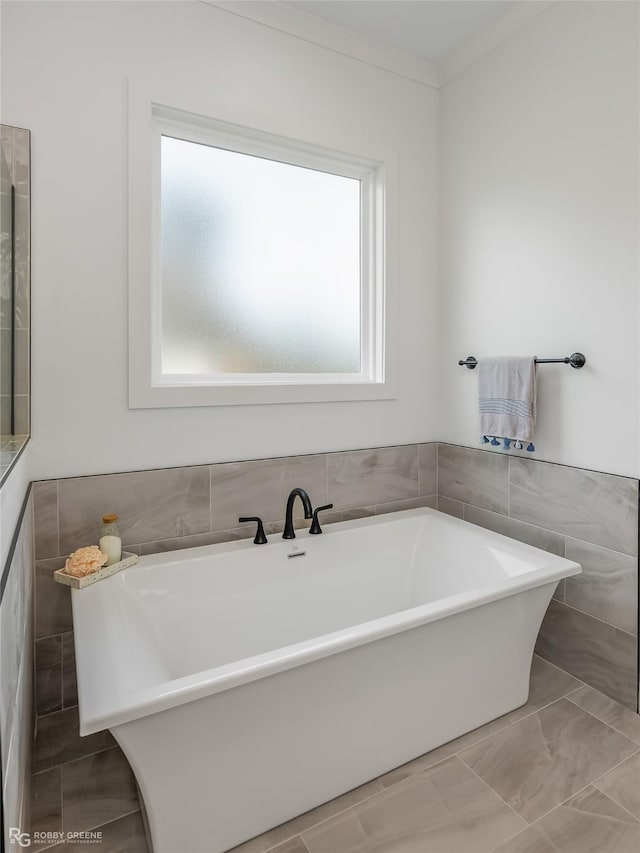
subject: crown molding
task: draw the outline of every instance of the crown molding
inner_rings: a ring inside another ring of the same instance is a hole
[[[554,4],[557,0],[514,0],[513,6],[468,39],[439,64],[439,85],[443,86],[463,72],[518,30],[543,13]]]
[[[551,7],[558,0],[513,0],[510,8],[468,39],[444,60],[438,63],[429,61],[395,46],[355,32],[275,0],[199,0],[205,5],[252,21],[365,63],[434,88],[440,88],[463,72],[513,34]]]
[[[432,87],[439,87],[439,74],[437,64],[405,51],[392,45],[355,32],[274,0],[233,0],[226,2],[215,0],[201,0],[204,4],[247,19],[376,67]]]

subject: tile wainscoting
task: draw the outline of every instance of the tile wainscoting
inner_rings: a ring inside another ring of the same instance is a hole
[[[30,778],[29,769],[33,736],[32,696],[33,692],[33,651],[31,639],[33,630],[33,545],[32,496],[28,493],[23,506],[24,512],[19,521],[6,565],[1,567],[3,578],[0,600],[0,669],[2,676],[0,683],[0,719],[1,773],[4,820],[4,832],[8,832],[10,827],[17,827],[24,831],[28,831],[30,790]],[[6,850],[10,849],[10,841],[5,837]]]
[[[36,575],[35,636],[36,734],[33,763],[32,831],[45,832],[103,831],[103,853],[119,849],[123,837],[136,837],[136,851],[144,849],[144,838],[134,780],[126,760],[108,731],[81,738],[79,732],[70,591],[53,581],[52,572],[63,565],[69,551],[97,541],[99,520],[104,512],[115,512],[126,549],[142,555],[254,536],[255,524],[238,526],[238,516],[258,515],[264,519],[267,535],[282,532],[287,495],[294,486],[306,488],[315,507],[332,502],[334,509],[321,515],[324,523],[423,506],[437,506],[437,444],[423,444],[324,454],[44,481],[34,483]],[[299,500],[295,510],[302,512]]]
[[[323,515],[324,523],[427,505],[583,563],[583,574],[560,585],[545,619],[537,647],[537,653],[631,709],[636,710],[638,481],[484,450],[432,443],[293,457],[44,481],[34,485],[36,570],[35,653],[37,734],[34,752],[33,830],[73,831],[99,828],[104,832],[105,852],[118,848],[120,835],[133,833],[144,849],[142,823],[133,778],[125,760],[108,732],[79,738],[70,595],[68,589],[53,582],[52,574],[72,549],[97,541],[97,523],[104,512],[117,512],[125,546],[141,555],[253,536],[254,525],[237,526],[239,515],[261,515],[268,535],[282,532],[286,496],[295,485],[306,488],[315,506],[332,502],[335,509]],[[85,805],[78,807],[78,792],[89,791]]]
[[[576,561],[582,564],[583,573],[560,584],[545,618],[536,648],[538,654],[634,711],[638,700],[637,660],[638,630],[638,480],[493,451],[441,444],[438,449],[438,509],[471,522]]]

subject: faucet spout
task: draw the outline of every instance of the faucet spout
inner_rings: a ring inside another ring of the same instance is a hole
[[[308,493],[303,488],[295,487],[290,493],[287,500],[285,519],[285,525],[283,535],[283,539],[291,539],[295,538],[295,533],[293,519],[293,509],[296,497],[300,498],[303,504],[305,519],[311,519],[313,515],[312,506]]]

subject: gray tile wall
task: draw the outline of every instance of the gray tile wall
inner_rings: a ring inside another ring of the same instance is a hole
[[[560,584],[545,618],[536,649],[537,653],[635,711],[637,707],[638,585],[638,480],[488,451],[440,443],[438,453],[438,506],[440,510],[576,561],[582,564],[583,573]]]
[[[255,524],[238,525],[239,515],[261,515],[268,535],[276,535],[283,529],[286,495],[297,485],[308,490],[314,507],[332,502],[335,508],[320,517],[327,522],[436,504],[437,478],[437,445],[424,444],[151,471],[93,476],[34,483],[36,574],[35,634],[36,734],[33,762],[33,831],[72,831],[110,827],[115,839],[122,830],[133,831],[142,847],[141,822],[129,766],[108,732],[79,738],[70,589],[54,582],[51,573],[62,565],[70,550],[97,542],[99,518],[106,512],[116,512],[125,548],[140,555],[254,536]],[[298,524],[310,524],[299,517]]]
[[[392,511],[436,502],[437,445],[423,444],[191,467],[83,477],[37,482],[34,487],[37,567],[47,574],[54,563],[78,547],[97,542],[99,519],[106,512],[116,512],[125,548],[140,553],[196,546],[252,536],[254,524],[238,525],[238,518],[243,515],[259,515],[265,520],[267,532],[277,532],[282,528],[287,494],[295,486],[306,488],[315,506],[333,502],[332,520],[348,515]],[[57,598],[53,588],[47,588],[39,618],[40,638],[69,631],[68,613],[60,619],[60,607],[46,607],[46,600]],[[296,511],[299,516],[302,508],[297,502]]]
[[[335,508],[324,515],[325,523],[437,503],[441,510],[582,563],[585,572],[559,587],[543,625],[537,649],[543,656],[635,710],[637,621],[637,481],[468,448],[433,443],[296,457],[38,482],[34,487],[36,566],[35,652],[37,735],[34,756],[34,829],[108,828],[116,840],[125,830],[136,835],[136,850],[143,849],[142,823],[128,765],[108,732],[80,739],[78,731],[77,696],[69,588],[53,583],[52,571],[62,565],[69,550],[97,541],[97,524],[103,512],[117,512],[125,546],[140,555],[252,536],[255,526],[236,523],[241,514],[261,515],[271,536],[282,531],[286,494],[296,485],[307,489],[315,506],[332,501]],[[90,805],[85,812],[74,792],[91,791]]]
[[[29,769],[33,736],[32,694],[33,650],[31,640],[33,628],[32,610],[33,596],[33,532],[32,499],[30,498],[18,535],[0,608],[0,671],[2,675],[0,682],[0,737],[2,748],[2,776],[4,787],[4,803],[5,831],[11,826],[19,826],[28,831],[24,806],[29,800]]]

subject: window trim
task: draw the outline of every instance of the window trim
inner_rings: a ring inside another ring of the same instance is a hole
[[[315,145],[163,105],[130,85],[129,112],[129,408],[235,405],[389,399],[396,397],[389,351],[389,326],[388,260],[385,248],[388,212],[389,159],[371,159],[339,152],[325,146]],[[162,375],[159,370],[160,290],[160,143],[162,134],[361,180],[361,372],[356,374],[221,374],[212,383],[210,375]]]

